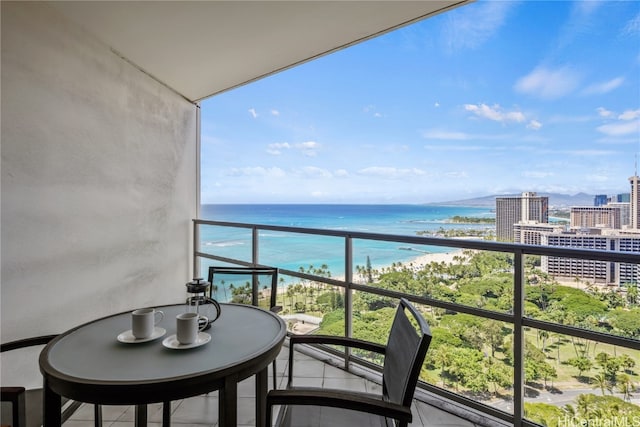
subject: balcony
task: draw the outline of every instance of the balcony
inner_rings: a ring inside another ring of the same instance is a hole
[[[369,339],[373,335],[362,328],[363,324],[380,322],[383,317],[372,315],[396,298],[405,297],[419,306],[434,329],[434,341],[419,385],[421,392],[438,397],[437,402],[444,407],[464,408],[466,416],[502,421],[510,425],[527,426],[546,424],[537,408],[554,403],[547,411],[556,411],[556,420],[578,420],[586,415],[567,412],[567,404],[577,408],[579,395],[614,395],[632,414],[639,410],[639,401],[632,391],[638,377],[634,368],[640,354],[640,344],[635,333],[607,323],[606,317],[614,314],[607,308],[599,319],[579,313],[589,308],[589,294],[603,298],[624,298],[626,288],[587,280],[583,282],[575,277],[555,278],[543,272],[541,259],[579,260],[600,265],[625,266],[621,271],[636,271],[640,265],[640,254],[502,243],[492,241],[406,236],[198,220],[194,220],[194,271],[206,277],[207,266],[229,264],[279,267],[282,287],[278,297],[292,333],[327,333]],[[426,269],[412,264],[400,264],[373,271],[373,278],[367,278],[367,268],[353,263],[374,246],[388,244],[401,247],[410,246],[426,252],[431,248],[438,247],[460,252],[455,259],[459,274],[435,264]],[[344,255],[340,263],[320,268],[291,268],[293,248],[313,247],[303,242],[310,237],[323,239],[323,250]],[[463,357],[479,357],[470,374],[456,373],[453,366],[437,361],[445,349],[451,353],[457,351],[450,343],[470,349]],[[377,369],[380,363],[366,355],[346,353],[338,349],[325,348],[347,369]],[[244,259],[230,258],[223,247],[206,243],[231,230],[236,240],[246,239]],[[481,266],[471,281],[462,280],[464,267],[481,262],[473,254],[494,254],[507,265]],[[628,369],[619,367],[612,375],[601,360],[581,369],[576,362],[580,357],[593,359],[622,357],[632,359]],[[486,287],[484,294],[477,297],[457,296],[434,284],[433,279],[457,290],[462,286]],[[497,366],[502,366],[501,372],[508,378],[483,380],[490,382],[478,385],[471,377],[481,378]],[[458,340],[451,337],[456,321],[477,335],[476,341],[458,330]],[[495,326],[501,332],[500,343],[489,345],[490,335],[487,331]],[[557,311],[562,293],[571,294],[566,301],[576,299],[575,304]],[[260,284],[246,284],[244,292],[253,292],[266,299]],[[243,299],[241,287],[231,286],[236,298]],[[490,284],[496,280],[500,283],[500,295]],[[394,286],[394,281],[404,281],[412,286]],[[218,299],[232,298],[231,293],[225,296],[219,289]],[[626,393],[621,381],[626,378],[629,382]],[[326,298],[327,294],[334,296],[334,305]],[[277,243],[268,238],[278,233]]]
[[[190,219],[198,216],[200,135],[199,124],[199,101],[215,93],[219,93],[469,2],[448,1],[440,2],[279,2],[279,8],[254,13],[241,2],[2,2],[2,248],[1,327],[2,341],[60,332],[96,318],[144,306],[184,300],[184,282],[208,262],[237,262],[219,253],[204,253],[197,234],[192,242]],[[426,308],[455,312],[502,323],[513,335],[513,405],[497,408],[457,393],[451,379],[445,377],[448,389],[439,387],[440,380],[422,383],[421,388],[452,403],[518,425],[526,425],[523,415],[526,399],[524,377],[525,338],[529,330],[540,331],[534,336],[553,345],[555,334],[600,349],[607,346],[625,354],[638,351],[637,335],[633,338],[569,326],[528,316],[523,302],[524,256],[566,256],[639,265],[638,255],[611,254],[451,240],[413,239],[322,231],[282,229],[286,232],[319,234],[338,241],[336,252],[343,254],[344,278],[330,278],[285,267],[280,270],[289,280],[317,282],[342,292],[346,313],[339,333],[353,334],[354,295],[360,294],[394,299],[404,294],[398,290],[361,283],[353,263],[353,249],[360,239],[506,253],[513,257],[511,310],[489,311],[472,305],[413,294],[408,298]],[[236,226],[248,232],[254,249],[236,263],[282,265],[267,258],[268,251],[260,234],[267,226],[195,223],[199,226]],[[375,371],[376,364],[352,355],[331,352],[351,368],[354,362]],[[239,7],[234,13],[216,7]],[[275,41],[264,34],[280,36]],[[332,32],[325,31],[330,20]]]
[[[299,368],[294,377],[294,385],[322,386],[343,388],[358,391],[376,392],[381,387],[371,372],[357,371],[358,375],[347,372],[335,366],[337,360],[330,358],[327,353],[322,353],[308,348],[304,353],[299,352],[295,354],[295,365]],[[217,426],[218,412],[217,391],[209,394],[172,403],[172,413],[171,424],[177,427],[188,426]],[[445,426],[467,427],[482,426],[495,426],[495,420],[486,420],[482,423],[470,421],[424,402],[433,399],[421,394],[414,399],[413,412],[414,421],[410,426],[428,426],[432,427]],[[239,425],[244,427],[255,426],[254,395],[253,379],[250,378],[239,384],[238,393]],[[134,407],[106,406],[103,409],[103,418],[105,427],[125,427],[134,425]],[[84,404],[64,425],[68,427],[93,427],[93,406]],[[277,367],[280,387],[285,387],[288,358],[288,347],[284,346],[279,356]],[[160,426],[162,419],[162,405],[152,405],[149,409],[149,426]]]

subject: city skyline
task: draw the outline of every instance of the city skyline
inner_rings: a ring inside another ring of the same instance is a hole
[[[617,194],[629,192],[629,177],[635,174],[640,141],[640,2],[535,2],[479,1],[202,101],[202,203],[426,203],[527,191],[559,193]]]

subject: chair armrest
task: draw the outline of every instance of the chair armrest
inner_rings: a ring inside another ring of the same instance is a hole
[[[378,396],[362,393],[344,392],[339,390],[335,390],[311,388],[294,388],[285,390],[270,390],[267,396],[267,425],[271,425],[271,414],[273,405],[302,405],[325,406],[334,407],[370,413],[395,419],[403,423],[408,423],[412,421],[412,416],[411,409],[402,405],[382,400]]]
[[[48,344],[52,340],[58,336],[56,335],[46,335],[44,336],[40,336],[28,338],[0,344],[0,352],[4,352],[27,347]]]
[[[282,311],[283,307],[281,306],[277,306],[277,305],[270,308],[270,311],[274,313],[278,313]]]
[[[289,343],[289,357],[288,380],[288,387],[291,386],[293,375],[293,364],[294,344],[323,344],[336,345],[361,349],[375,352],[381,354],[386,354],[386,347],[380,344],[353,338],[325,335],[291,335]]]
[[[386,351],[386,346],[380,344],[353,338],[325,335],[292,335],[290,338],[290,348],[292,348],[294,344],[322,344],[337,345],[349,347],[354,347],[365,350],[376,352],[384,355]]]
[[[0,389],[0,401],[7,402],[16,402],[19,395],[24,394],[26,391],[25,387],[3,386]]]

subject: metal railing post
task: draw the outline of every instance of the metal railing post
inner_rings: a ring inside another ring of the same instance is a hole
[[[200,268],[201,262],[200,257],[196,254],[199,252],[200,234],[200,226],[197,222],[193,222],[193,271],[192,278],[200,277]]]
[[[347,236],[345,239],[345,292],[344,301],[345,317],[345,337],[352,337],[352,315],[353,311],[352,306],[352,292],[351,285],[353,278],[353,244],[351,236]],[[345,370],[349,369],[351,350],[347,346],[345,349]]]
[[[253,227],[252,232],[252,266],[256,267],[259,262],[259,232],[257,227]],[[252,280],[252,305],[258,306],[258,291],[259,293],[258,284],[258,279],[257,275],[253,275]]]
[[[513,390],[514,396],[514,427],[521,427],[524,416],[524,385],[525,381],[524,372],[524,361],[525,345],[523,320],[524,314],[524,285],[525,281],[524,262],[524,256],[522,250],[514,250],[514,299],[513,303],[514,325],[514,338],[513,342],[514,362],[514,386]]]

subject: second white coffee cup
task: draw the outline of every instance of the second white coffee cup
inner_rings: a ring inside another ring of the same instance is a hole
[[[206,327],[206,323],[200,327],[198,321],[200,316],[196,313],[183,313],[176,316],[177,327],[176,338],[180,344],[185,345],[193,344],[197,339],[198,333]]]

